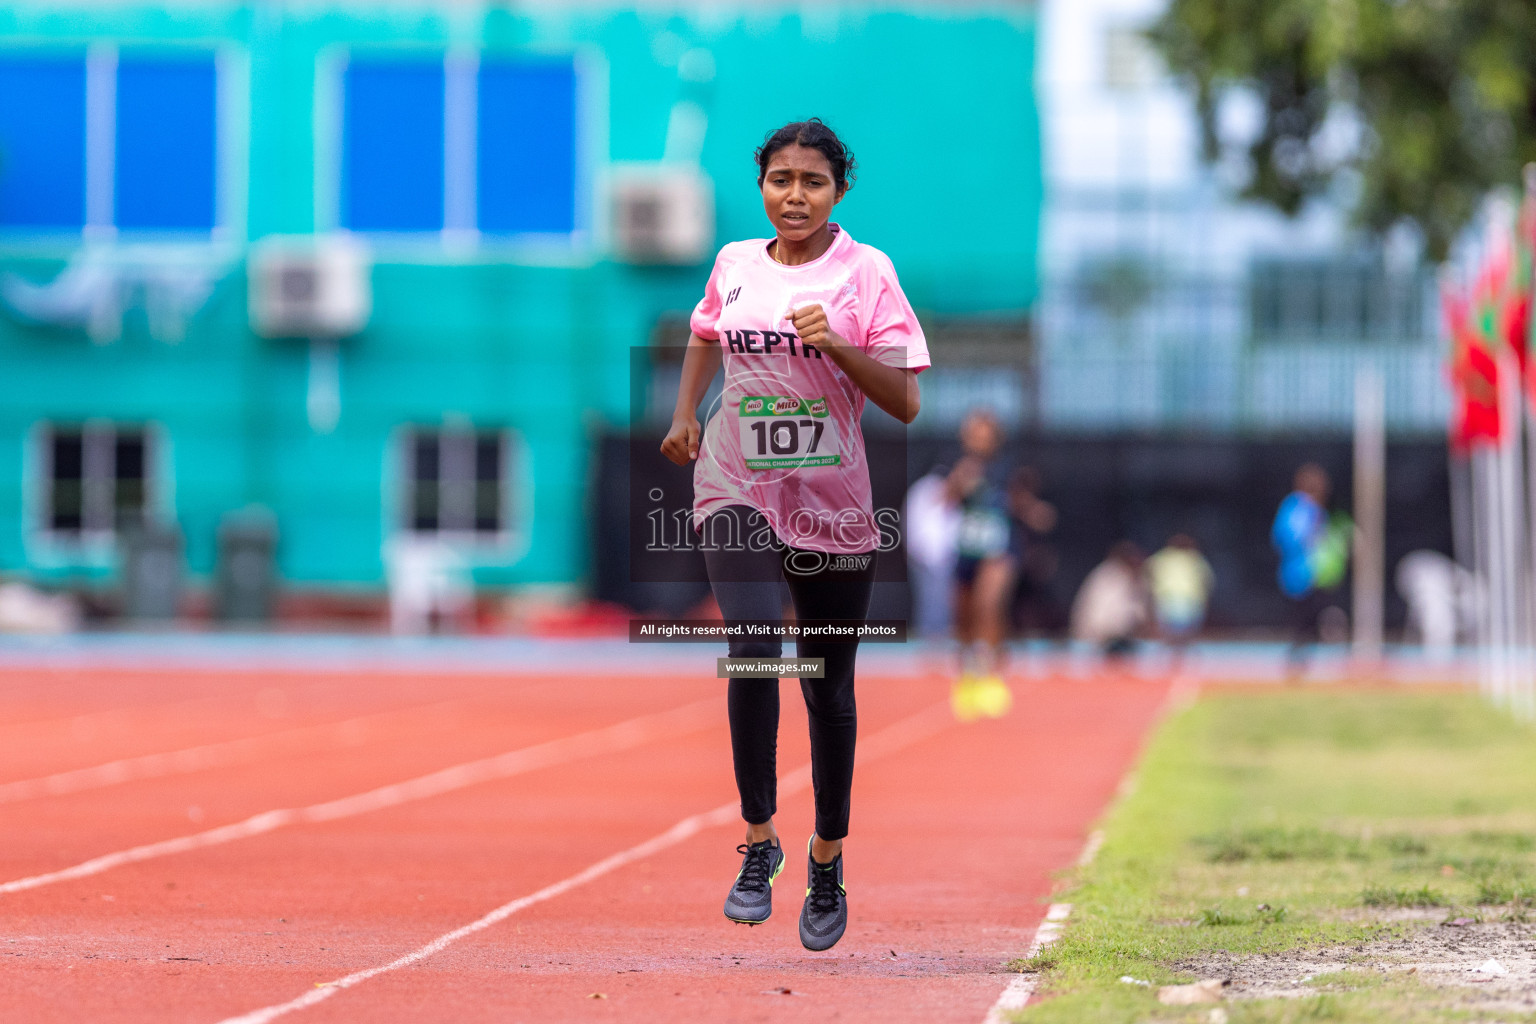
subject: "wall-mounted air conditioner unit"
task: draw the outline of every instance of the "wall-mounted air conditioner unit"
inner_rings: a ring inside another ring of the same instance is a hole
[[[702,263],[714,254],[714,199],[712,181],[694,165],[648,164],[620,164],[613,167],[611,181],[613,243],[616,259],[633,264],[689,265]]]
[[[365,246],[350,235],[325,236],[270,236],[253,244],[248,263],[249,285],[249,321],[254,332],[265,337],[340,338],[361,332],[371,315],[371,262]]]

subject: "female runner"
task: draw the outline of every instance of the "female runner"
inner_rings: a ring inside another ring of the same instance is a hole
[[[691,323],[676,411],[661,451],[680,466],[694,460],[694,517],[714,594],[725,622],[780,620],[780,585],[787,583],[799,622],[863,620],[869,608],[878,538],[860,422],[866,398],[905,424],[919,411],[918,372],[930,365],[925,338],[886,255],[856,241],[828,218],[854,181],[853,155],[826,124],[815,118],[772,131],[756,153],[759,188],[775,237],[730,243],[721,250]],[[797,656],[824,659],[824,676],[800,679],[809,718],[816,827],[808,845],[808,886],[799,924],[800,941],[810,950],[827,950],[840,939],[848,921],[841,852],[848,825],[856,730],[854,675],[857,641],[800,638]],[[731,678],[727,687],[735,775],[747,827],[742,866],[725,901],[725,916],[738,923],[759,924],[770,916],[772,885],[786,862],[774,824],[779,687],[777,678]],[[721,403],[702,434],[696,410],[723,358],[726,378]],[[731,658],[779,658],[782,644],[775,639],[731,639]]]

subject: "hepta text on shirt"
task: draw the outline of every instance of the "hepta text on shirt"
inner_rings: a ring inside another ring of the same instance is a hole
[[[738,330],[724,329],[721,333],[731,353],[744,353],[774,355],[778,346],[785,345],[788,350],[783,354],[820,359],[824,357],[816,346],[801,341],[797,334],[767,330]]]

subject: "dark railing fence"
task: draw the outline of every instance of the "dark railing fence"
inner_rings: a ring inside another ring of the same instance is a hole
[[[1049,540],[1059,565],[1049,590],[1064,612],[1084,577],[1116,541],[1129,538],[1150,554],[1176,532],[1189,532],[1199,541],[1218,578],[1208,624],[1216,630],[1279,629],[1288,621],[1288,609],[1275,583],[1276,560],[1267,539],[1272,518],[1297,466],[1310,460],[1322,464],[1334,479],[1333,507],[1350,508],[1350,440],[1339,435],[1267,437],[1093,435],[1018,431],[1005,449],[1010,462],[1037,467],[1044,479],[1043,493],[1060,511],[1060,524]],[[609,431],[597,438],[591,491],[594,596],[639,610],[679,614],[709,593],[698,553],[669,553],[664,561],[648,560],[643,549],[650,540],[656,508],[665,506],[668,518],[691,503],[691,469],[674,466],[658,453],[661,430],[648,424],[632,432]],[[1415,549],[1452,550],[1445,443],[1419,439],[1392,441],[1388,451],[1386,545],[1388,580],[1388,626],[1400,628],[1405,609],[1391,589],[1391,575],[1400,557]],[[950,436],[882,431],[867,433],[875,506],[900,509],[907,484],[935,465],[952,463],[958,451]],[[902,550],[884,557],[872,615],[904,618],[908,609]],[[1341,591],[1340,605],[1348,608],[1348,591]]]
[[[1422,286],[1405,287],[1388,320],[1345,316],[1326,277],[1277,274],[1272,282],[1277,310],[1296,308],[1298,289],[1315,298],[1317,329],[1307,333],[1289,319],[1263,320],[1264,304],[1234,285],[1204,282],[1114,320],[1086,301],[1069,304],[1072,315],[1050,325],[1045,341],[1029,321],[923,317],[936,365],[923,376],[923,412],[909,429],[870,406],[863,417],[876,506],[900,510],[910,481],[957,456],[956,430],[969,409],[990,408],[1011,433],[1006,459],[1041,471],[1045,497],[1059,507],[1061,524],[1049,539],[1058,568],[1049,586],[1061,622],[1081,581],[1115,542],[1128,538],[1149,554],[1178,531],[1194,535],[1218,575],[1209,625],[1228,630],[1284,627],[1290,612],[1275,583],[1276,559],[1267,539],[1273,514],[1300,463],[1318,461],[1333,475],[1335,508],[1350,508],[1351,430],[1356,374],[1367,365],[1385,380],[1388,436],[1386,553],[1388,626],[1401,627],[1406,611],[1390,585],[1397,559],[1418,548],[1452,551],[1445,430],[1449,405],[1441,354],[1416,310]],[[686,322],[672,317],[659,322],[651,348],[634,352],[632,430],[606,433],[599,440],[594,488],[594,582],[597,596],[641,609],[681,613],[708,594],[701,557],[689,553],[645,554],[658,503],[667,506],[667,521],[691,502],[690,470],[672,466],[657,451],[675,400]],[[884,557],[873,615],[901,618],[908,610],[903,551]],[[1224,317],[1247,341],[1222,342]],[[1380,320],[1392,329],[1363,330]]]

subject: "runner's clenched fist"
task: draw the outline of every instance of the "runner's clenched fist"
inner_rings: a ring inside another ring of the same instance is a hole
[[[831,331],[825,312],[819,303],[812,303],[792,311],[785,319],[793,323],[797,334],[802,342],[818,348],[828,348],[842,343],[842,339]]]
[[[667,435],[661,446],[661,452],[676,465],[686,465],[698,457],[700,434],[700,425],[695,417],[675,417]]]

